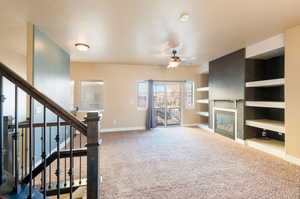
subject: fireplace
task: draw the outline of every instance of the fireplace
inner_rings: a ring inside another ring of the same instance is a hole
[[[237,136],[237,110],[235,109],[230,109],[220,108],[214,107],[213,116],[213,124],[214,132],[235,140],[236,140]]]

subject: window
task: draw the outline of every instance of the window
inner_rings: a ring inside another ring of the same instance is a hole
[[[104,108],[104,93],[103,89],[104,83],[103,81],[89,80],[87,81],[80,81],[80,111],[85,111],[83,112],[92,111],[102,111]]]
[[[147,81],[141,81],[137,82],[137,108],[140,110],[146,110],[148,106],[148,85]]]
[[[185,107],[188,108],[194,108],[194,82],[192,81],[187,81],[185,84]]]

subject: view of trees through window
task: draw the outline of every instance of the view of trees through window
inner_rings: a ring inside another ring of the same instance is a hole
[[[185,105],[186,108],[194,108],[194,82],[190,81],[184,82],[186,83],[180,82],[162,82],[158,81],[154,83],[153,88],[153,111],[157,125],[165,126],[168,125],[179,125],[181,121],[182,106]],[[147,109],[148,105],[148,85],[147,81],[138,81],[137,84],[137,109]]]
[[[148,85],[146,81],[142,81],[137,83],[137,105],[138,109],[147,109],[148,97]]]
[[[185,102],[186,108],[190,108],[194,107],[194,82],[190,81],[187,81],[185,84],[185,94],[186,98]]]
[[[181,120],[181,109],[182,87],[182,83],[178,82],[159,82],[154,85],[153,92],[153,110],[155,117],[156,124],[159,126],[178,125],[180,124]]]

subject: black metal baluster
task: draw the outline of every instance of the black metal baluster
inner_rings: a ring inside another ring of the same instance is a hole
[[[57,148],[57,168],[56,172],[57,180],[57,199],[61,198],[60,197],[60,139],[59,135],[60,125],[60,119],[58,115],[57,117],[57,134],[55,140],[56,140]]]
[[[32,176],[33,162],[33,152],[32,145],[33,139],[32,141],[33,133],[33,123],[32,125],[33,119],[33,101],[32,96],[30,96],[29,103],[29,121],[29,174],[30,178],[29,185],[29,192],[28,199],[31,199],[32,197],[32,180],[33,174]]]
[[[44,168],[43,171],[42,183],[44,199],[46,199],[46,165],[47,167],[46,162],[46,108],[44,105],[43,116],[43,127],[42,144],[43,148],[42,149],[43,168]]]
[[[28,173],[28,151],[29,153],[28,144],[28,131],[27,129],[29,128],[25,128],[25,175],[29,174]]]
[[[42,161],[44,160],[43,157],[43,127],[41,127],[40,140],[41,153],[40,156]],[[42,171],[40,177],[40,190],[42,193],[43,189],[43,172],[45,171]]]
[[[70,199],[72,199],[73,195],[72,196],[73,192],[73,168],[74,164],[73,159],[73,150],[74,144],[73,129],[71,125],[70,127],[70,167],[69,171],[70,181]]]
[[[65,156],[64,161],[64,175],[65,179],[64,186],[65,188],[67,184],[67,159]],[[64,129],[65,144],[64,148],[66,151],[67,147],[67,127],[65,124]]]
[[[25,148],[24,143],[24,128],[21,128],[21,142],[22,144],[21,155],[22,153],[21,158],[21,177],[23,180],[24,176],[24,154],[25,156],[24,151],[24,146]]]
[[[35,154],[36,156],[35,151],[35,140],[36,136],[35,132],[35,128],[36,127],[32,126],[33,132],[32,136],[33,136],[32,148],[33,152],[33,157],[32,155],[33,159],[33,169],[35,166]],[[36,183],[35,180],[37,179],[33,178],[33,186],[34,188]],[[31,122],[34,123],[34,120]]]
[[[14,118],[15,116],[15,122],[14,127],[15,129],[13,137],[14,139],[14,161],[15,165],[14,165],[15,183],[15,192],[18,193],[19,172],[19,163],[18,159],[19,149],[19,145],[18,124],[18,88],[19,87],[15,86],[15,113]]]
[[[11,169],[13,176],[15,176],[15,141],[14,137],[15,133],[13,133],[11,136],[12,141],[12,145],[11,146],[12,150],[10,151],[12,151],[10,155],[11,155],[12,164],[10,166],[12,167],[12,171]],[[14,129],[12,130],[14,131]],[[13,123],[12,124],[13,126]]]
[[[1,186],[4,181],[3,177],[4,175],[4,167],[3,150],[3,123],[4,125],[3,116],[3,105],[4,101],[3,88],[3,77],[1,73],[0,75],[0,104],[1,102],[0,107],[0,164],[1,162],[0,169],[0,184]]]
[[[82,164],[81,166],[82,163],[81,156],[79,156],[79,162],[80,160],[79,169],[79,184],[83,183],[82,182],[82,173],[81,175],[82,169]],[[80,141],[79,146],[80,144],[79,148],[81,149],[82,145],[82,136],[80,131],[79,136],[79,143]]]
[[[49,166],[49,181],[48,188],[50,189],[52,185],[52,179],[51,174],[52,176],[51,172],[52,174],[51,170],[52,172],[52,163],[50,163]],[[51,126],[49,126],[49,155],[52,155],[50,154],[52,150],[51,146],[52,147],[51,145],[52,141],[52,137]]]

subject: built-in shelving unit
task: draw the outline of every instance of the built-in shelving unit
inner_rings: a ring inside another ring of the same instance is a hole
[[[200,76],[201,80],[198,88],[196,89],[197,93],[197,99],[196,101],[198,105],[199,103],[199,112],[197,112],[197,116],[198,114],[200,118],[200,125],[199,123],[198,127],[205,130],[210,130],[208,123],[210,114],[209,113],[209,92],[208,81],[209,75],[207,74],[201,74]]]
[[[285,84],[285,80],[284,78],[280,78],[278,79],[274,79],[266,80],[256,81],[248,82],[246,83],[246,87],[250,88],[251,87],[270,87],[283,86]]]
[[[197,88],[196,91],[199,92],[204,92],[209,91],[209,87],[203,87],[201,88]]]
[[[208,104],[209,102],[209,100],[207,99],[201,99],[197,100],[197,103],[202,104]]]
[[[284,109],[285,107],[285,102],[271,101],[246,101],[246,104],[245,105],[249,107],[258,107],[273,108]]]
[[[282,34],[250,46],[246,48],[246,72],[245,95],[245,130],[246,144],[263,151],[268,152],[274,155],[281,156],[284,154],[285,136],[285,128],[284,115],[285,107],[284,88],[285,84],[284,63],[284,35]]]
[[[209,117],[209,112],[197,112],[198,115],[206,117]]]
[[[258,128],[272,131],[282,133],[286,132],[285,131],[285,129],[284,122],[280,121],[265,119],[258,119],[254,120],[246,120],[246,125]]]

